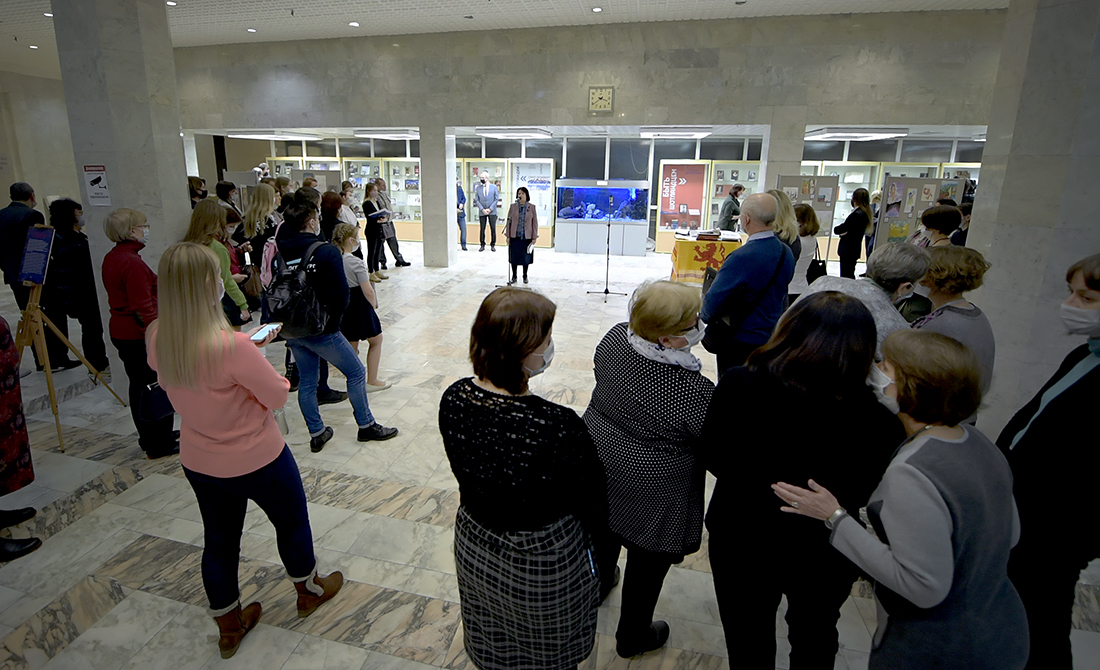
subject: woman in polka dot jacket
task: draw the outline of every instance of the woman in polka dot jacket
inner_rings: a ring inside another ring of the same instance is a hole
[[[642,284],[632,298],[629,323],[615,325],[597,346],[594,357],[596,385],[584,418],[607,474],[611,537],[598,553],[605,592],[611,589],[616,560],[623,545],[628,549],[627,574],[622,593],[622,612],[616,634],[618,655],[629,657],[662,647],[670,634],[668,624],[651,618],[669,568],[700,548],[703,513],[705,473],[694,453],[715,385],[700,373],[701,363],[689,350],[703,338],[698,316],[702,301],[699,289],[667,281]]]

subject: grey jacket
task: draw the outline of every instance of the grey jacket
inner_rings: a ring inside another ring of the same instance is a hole
[[[490,181],[483,185],[479,181],[475,186],[472,198],[477,215],[482,215],[481,210],[486,208],[490,209],[489,216],[497,216],[497,204],[499,197],[499,193],[495,184]]]

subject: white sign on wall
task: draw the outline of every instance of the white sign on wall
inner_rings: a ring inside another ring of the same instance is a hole
[[[101,165],[84,165],[83,170],[84,180],[86,188],[88,203],[93,206],[110,206],[111,204],[107,175],[105,166]]]

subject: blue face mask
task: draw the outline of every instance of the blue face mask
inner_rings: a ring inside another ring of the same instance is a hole
[[[552,361],[554,354],[554,344],[552,338],[551,338],[546,350],[542,354],[534,353],[531,355],[541,356],[543,360],[543,364],[538,368],[533,370],[524,366],[524,368],[529,374],[532,377],[542,374],[548,368]]]

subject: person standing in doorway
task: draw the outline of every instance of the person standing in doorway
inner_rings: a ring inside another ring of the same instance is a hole
[[[478,210],[480,225],[480,251],[485,251],[485,233],[487,223],[491,234],[490,250],[495,252],[497,212],[497,204],[499,197],[499,192],[495,184],[489,182],[487,174],[483,173],[479,177],[480,184],[475,185],[473,199],[474,203]]]
[[[511,285],[517,282],[517,266],[523,266],[523,283],[528,284],[528,267],[533,261],[533,246],[538,237],[538,224],[535,206],[529,203],[530,195],[527,187],[518,187],[516,194],[516,201],[510,206],[505,233],[508,240],[509,262],[511,266],[511,278],[507,284]]]
[[[462,187],[461,180],[456,180],[457,194],[458,203],[457,208],[457,217],[460,239],[460,245],[462,250],[467,250],[467,240],[466,219],[465,206],[467,202],[466,196]]]

